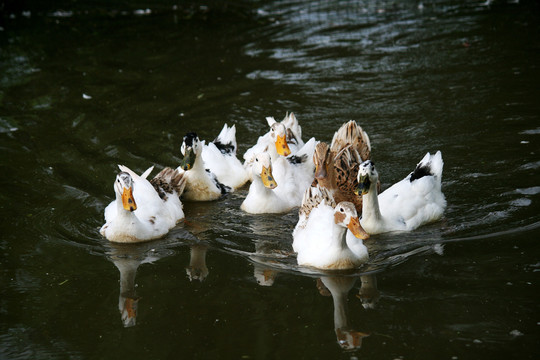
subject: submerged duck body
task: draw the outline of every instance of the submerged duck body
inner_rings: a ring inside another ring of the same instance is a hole
[[[166,168],[150,181],[146,179],[154,167],[149,168],[140,176],[125,166],[119,165],[121,172],[117,175],[114,185],[116,199],[105,208],[105,223],[99,231],[104,237],[113,242],[134,243],[158,238],[163,236],[183,218],[184,214],[180,197],[186,184],[182,174],[170,168]]]
[[[363,209],[361,225],[369,234],[375,234],[393,231],[411,231],[424,224],[438,220],[442,217],[446,206],[446,200],[441,188],[443,162],[441,152],[437,151],[434,155],[427,153],[414,170],[406,177],[378,195],[376,184],[378,180],[378,173],[372,161],[366,161],[360,167],[358,175],[358,191],[363,197]]]

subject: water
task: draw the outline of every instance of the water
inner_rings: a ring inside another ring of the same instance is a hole
[[[458,359],[539,358],[538,280],[540,266],[538,238],[540,223],[539,146],[540,12],[535,2],[432,1],[428,2],[290,2],[268,1],[227,8],[220,3],[174,8],[166,2],[129,7],[122,3],[69,4],[54,9],[44,4],[14,9],[3,16],[0,35],[0,147],[2,236],[0,242],[0,357],[8,359],[40,358],[289,358]],[[327,141],[342,123],[355,118],[370,135],[383,189],[404,177],[427,152],[442,151],[444,160],[443,189],[449,204],[443,220],[406,234],[387,234],[369,238],[370,261],[358,270],[327,274],[297,267],[291,244],[291,233],[297,221],[296,211],[280,215],[249,216],[239,209],[248,187],[212,203],[185,203],[186,220],[163,239],[135,246],[115,246],[99,236],[105,206],[114,198],[112,186],[119,162],[139,171],[178,164],[181,136],[192,129],[211,141],[225,122],[236,125],[240,155],[265,131],[265,116],[283,117],[286,111],[294,111],[302,125],[303,137]]]

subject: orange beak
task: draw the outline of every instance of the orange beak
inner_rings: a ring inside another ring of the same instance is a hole
[[[368,239],[370,235],[361,227],[360,222],[358,217],[353,217],[350,222],[348,226],[348,229],[352,232],[355,237],[362,239]]]
[[[137,208],[137,206],[134,199],[132,191],[131,187],[127,189],[125,187],[123,190],[122,197],[122,201],[124,209],[128,211],[135,211]]]
[[[291,151],[286,141],[286,136],[284,135],[282,136],[277,136],[277,139],[275,143],[276,149],[279,155],[286,156],[290,155]]]
[[[124,304],[127,311],[128,317],[129,319],[136,318],[137,314],[136,311],[136,307],[138,300],[139,299],[126,298]]]

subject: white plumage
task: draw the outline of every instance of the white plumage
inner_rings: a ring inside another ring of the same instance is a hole
[[[301,136],[302,135],[301,128],[295,115],[292,113],[286,115],[282,121],[278,122],[272,117],[265,118],[270,128],[268,132],[258,138],[257,143],[247,150],[244,154],[244,166],[248,172],[248,176],[250,176],[252,166],[256,156],[263,152],[269,152],[272,160],[274,160],[279,156],[288,156],[295,153],[304,146]]]
[[[298,265],[309,266],[322,269],[347,269],[356,267],[368,260],[368,252],[362,241],[369,236],[361,228],[354,205],[348,202],[335,203],[330,193],[324,188],[318,186],[309,188],[305,193],[303,202],[300,211],[299,220],[293,232],[293,248],[297,255]]]
[[[236,130],[235,125],[229,127],[225,124],[220,133],[213,142],[209,142],[206,146],[203,141],[202,158],[206,168],[216,175],[218,181],[227,186],[236,189],[244,185],[249,179],[248,173],[241,162],[237,157],[237,153]]]
[[[166,168],[155,177],[151,182],[146,179],[154,167],[149,168],[140,176],[125,166],[119,165],[121,171],[116,177],[114,187],[116,198],[105,209],[105,223],[99,232],[110,241],[128,243],[145,241],[161,237],[167,233],[180,219],[185,218],[180,197],[185,185],[185,180],[182,175],[170,168]]]
[[[363,195],[363,204],[361,224],[365,231],[372,234],[394,231],[408,231],[413,230],[424,224],[440,219],[446,207],[446,200],[441,188],[443,162],[441,152],[437,151],[435,155],[426,154],[412,173],[377,196],[376,184],[378,180],[378,173],[373,163],[369,160],[361,164],[358,175],[359,189]]]
[[[204,145],[199,139],[196,133],[191,132],[184,135],[181,151],[183,158],[180,165],[176,170],[184,174],[186,181],[186,187],[183,196],[184,199],[194,201],[210,201],[219,199],[223,195],[231,191],[231,188],[219,182],[216,175],[212,172],[208,170],[202,156]]]
[[[291,192],[293,187],[286,184],[294,184],[294,179],[291,173],[281,175],[282,179],[280,183],[275,182],[273,172],[273,165],[271,161],[270,156],[266,151],[254,157],[254,163],[251,169],[252,173],[252,183],[250,186],[248,194],[241,205],[241,209],[249,213],[257,214],[266,213],[280,213],[290,211],[295,205],[292,196],[287,196],[287,187]],[[281,186],[285,189],[279,193],[275,192],[276,188]]]

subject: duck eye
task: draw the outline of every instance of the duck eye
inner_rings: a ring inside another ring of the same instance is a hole
[[[340,212],[344,212],[344,209],[342,208],[339,209]]]

